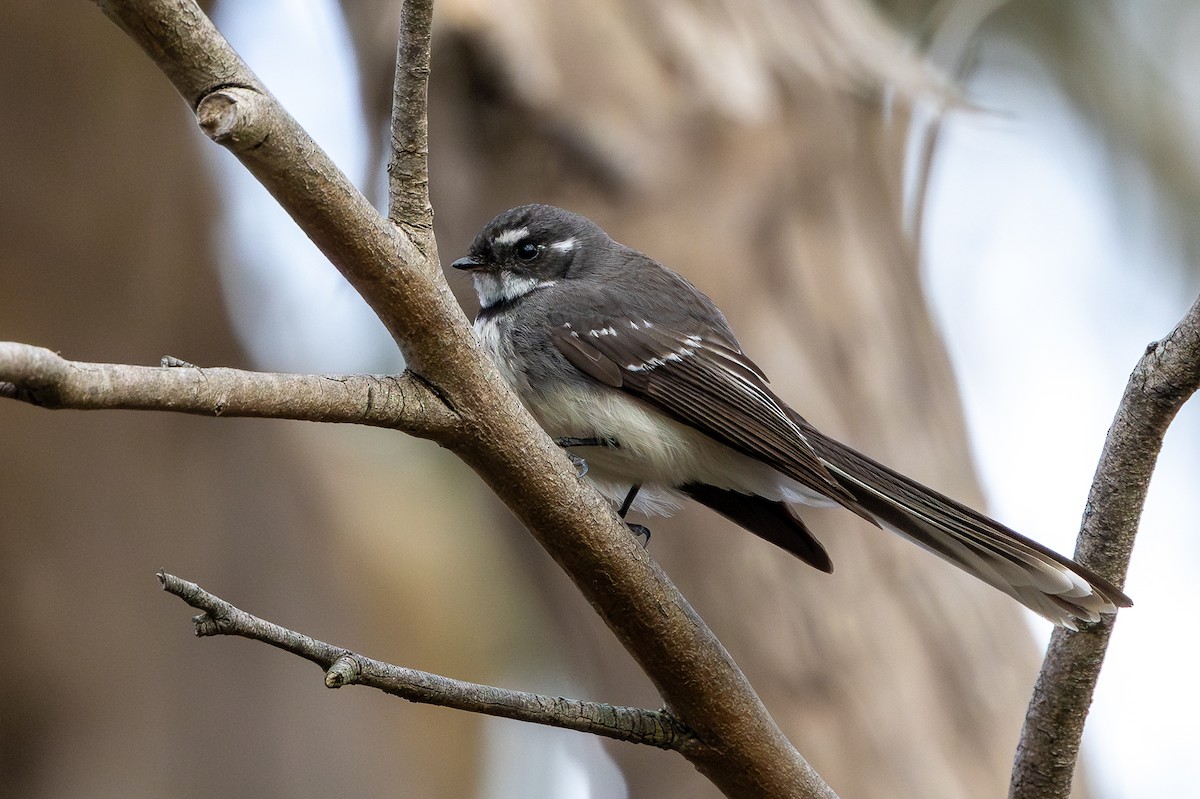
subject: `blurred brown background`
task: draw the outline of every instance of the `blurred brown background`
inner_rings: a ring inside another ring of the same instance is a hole
[[[264,617],[377,657],[459,678],[619,703],[658,704],[652,688],[552,565],[465,468],[430,444],[375,430],[133,413],[53,413],[0,403],[0,638],[9,654],[0,699],[0,795],[17,797],[410,796],[712,796],[715,792],[681,757],[398,702],[363,690],[326,691],[312,666],[246,641],[192,638],[186,607],[159,592],[153,573],[163,566]],[[828,432],[965,501],[980,506],[954,381],[919,287],[916,247],[902,229],[901,181],[911,100],[943,91],[875,7],[845,0],[638,3],[631,0],[444,0],[438,4],[431,117],[433,190],[440,247],[447,261],[462,253],[477,228],[500,209],[538,199],[592,215],[616,237],[683,271],[718,301],[778,392]],[[1001,796],[1037,662],[1017,605],[844,513],[807,513],[838,567],[826,577],[708,513],[691,509],[655,524],[652,551],[728,647],[798,748],[844,797]],[[233,336],[216,277],[220,203],[190,114],[155,68],[91,5],[8,0],[0,9],[0,337],[50,347],[73,359],[153,364],[166,353],[203,365],[252,365]],[[386,117],[396,14],[394,0],[345,4],[373,130]],[[919,33],[930,2],[886,9]],[[454,283],[472,313],[467,285]]]

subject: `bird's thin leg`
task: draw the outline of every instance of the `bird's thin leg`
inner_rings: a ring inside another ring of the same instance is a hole
[[[641,484],[633,484],[617,512],[619,517],[624,520],[634,501],[641,488]],[[634,523],[626,522],[627,526],[634,535],[640,538],[645,538],[643,546],[648,547],[651,535],[649,528],[643,525]]]
[[[633,484],[630,489],[618,511],[618,515],[621,519],[625,518],[641,488],[641,484]]]
[[[561,447],[566,448],[582,446],[618,446],[614,439],[607,438],[601,438],[591,437],[587,438],[567,437],[562,437],[554,439],[555,444]]]

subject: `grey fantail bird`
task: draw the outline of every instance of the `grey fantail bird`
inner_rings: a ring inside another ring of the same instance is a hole
[[[470,272],[482,306],[475,322],[476,335],[513,391],[548,434],[587,463],[587,477],[625,513],[632,508],[647,513],[670,511],[687,495],[820,570],[830,572],[833,566],[823,547],[792,511],[792,505],[841,505],[876,525],[896,532],[1009,595],[1055,624],[1075,628],[1078,621],[1094,621],[1132,603],[1119,589],[1081,565],[823,435],[772,392],[762,371],[745,355],[717,306],[686,280],[645,255],[619,243],[586,217],[546,205],[524,205],[501,214],[482,228],[466,255],[451,265]]]

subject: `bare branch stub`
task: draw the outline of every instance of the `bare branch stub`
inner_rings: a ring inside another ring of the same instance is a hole
[[[1107,437],[1088,498],[1075,558],[1119,587],[1123,586],[1150,481],[1166,431],[1182,405],[1200,388],[1200,298],[1167,337],[1149,346],[1131,375]],[[1028,710],[1014,762],[1009,795],[1014,799],[1068,799],[1085,721],[1116,618],[1111,618],[1075,633],[1055,629]]]

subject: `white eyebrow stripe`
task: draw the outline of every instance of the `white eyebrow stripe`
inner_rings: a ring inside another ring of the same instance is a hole
[[[550,248],[560,252],[566,252],[574,249],[576,245],[576,239],[573,237],[550,244]]]
[[[511,245],[528,236],[529,232],[528,227],[522,226],[522,227],[506,230],[502,232],[496,237],[495,242],[502,245]]]

